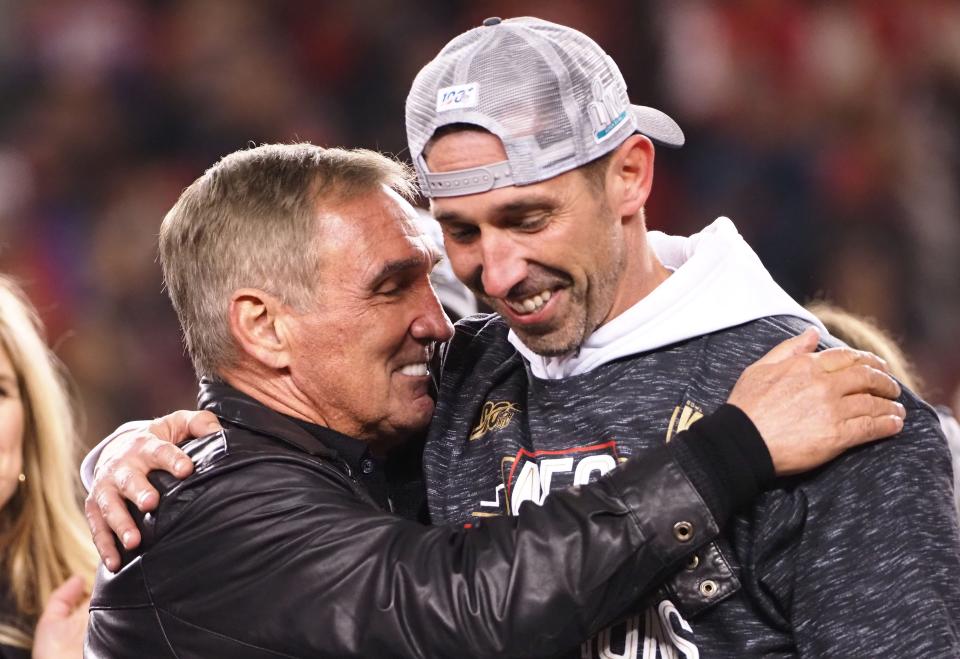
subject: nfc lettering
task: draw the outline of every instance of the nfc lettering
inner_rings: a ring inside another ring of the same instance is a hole
[[[555,474],[574,472],[573,485],[578,486],[590,483],[592,473],[596,473],[599,477],[616,467],[616,461],[612,456],[604,454],[587,456],[581,459],[574,470],[574,458],[570,457],[542,459],[539,463],[531,461],[525,462],[516,478],[511,492],[510,511],[512,515],[517,515],[521,504],[529,501],[541,506],[551,490]]]

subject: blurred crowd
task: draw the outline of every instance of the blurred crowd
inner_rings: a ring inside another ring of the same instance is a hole
[[[682,233],[696,231],[720,214],[731,217],[781,284],[801,301],[824,296],[889,328],[916,363],[929,400],[947,403],[960,384],[960,52],[960,3],[947,0],[880,0],[840,1],[732,0],[725,2],[610,0],[604,3],[509,0],[385,0],[257,2],[250,0],[0,0],[0,271],[17,276],[41,311],[55,347],[73,374],[87,420],[83,436],[90,444],[125,419],[147,417],[194,404],[195,386],[155,258],[159,221],[184,187],[219,157],[250,143],[307,140],[323,145],[365,146],[404,157],[403,102],[416,71],[453,35],[491,16],[535,15],[576,27],[595,37],[623,69],[634,102],[658,106],[676,117],[688,136],[681,151],[658,150],[657,183],[647,216],[651,228]]]

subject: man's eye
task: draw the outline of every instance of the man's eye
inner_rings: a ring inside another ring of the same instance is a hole
[[[479,235],[479,231],[476,227],[468,226],[463,226],[459,227],[445,227],[445,235],[456,242],[467,242],[474,239]]]
[[[385,286],[378,290],[377,293],[384,296],[391,297],[396,297],[400,295],[403,291],[403,287],[395,285],[391,285],[389,286]]]
[[[544,227],[547,223],[550,215],[545,213],[543,214],[529,216],[517,223],[517,228],[524,231],[536,231]]]
[[[390,298],[397,298],[402,296],[412,288],[417,280],[417,276],[410,272],[388,278],[375,290],[377,295]],[[426,275],[423,275],[423,280],[428,281]]]

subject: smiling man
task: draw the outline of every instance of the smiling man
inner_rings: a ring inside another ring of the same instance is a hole
[[[816,320],[779,289],[727,219],[688,240],[646,231],[643,209],[653,182],[654,141],[675,147],[684,141],[679,127],[661,111],[630,105],[619,70],[595,43],[574,30],[534,19],[494,20],[453,40],[416,78],[406,107],[409,144],[421,185],[442,225],[453,270],[499,314],[463,321],[446,347],[436,409],[423,456],[432,522],[449,526],[429,530],[386,514],[394,500],[378,484],[378,454],[430,412],[419,377],[428,342],[449,337],[426,281],[430,252],[405,229],[404,206],[385,190],[356,187],[313,209],[336,249],[319,250],[314,308],[286,298],[269,269],[258,272],[258,286],[218,289],[225,300],[208,322],[228,322],[236,354],[252,366],[242,396],[235,375],[207,386],[202,400],[227,429],[188,447],[198,468],[183,484],[162,476],[159,509],[139,521],[144,545],[113,579],[104,572],[90,618],[94,647],[107,648],[140,620],[158,640],[173,635],[201,655],[233,650],[272,651],[329,656],[492,656],[669,657],[777,655],[844,656],[956,655],[958,593],[952,578],[960,569],[956,521],[948,507],[949,460],[932,410],[907,391],[896,405],[867,394],[891,394],[890,383],[864,358],[837,349],[789,357],[809,340]],[[138,541],[117,492],[148,511],[158,505],[141,472],[160,467],[184,477],[191,469],[174,447],[150,436],[126,436],[105,453],[87,509],[102,556],[113,559],[112,526],[129,549]],[[321,464],[297,455],[297,480],[244,433],[295,444]],[[901,439],[857,450],[806,476],[771,482],[772,472],[791,476],[867,439],[902,429]],[[265,262],[284,268],[306,241],[301,233]],[[195,364],[197,328],[171,288]],[[235,252],[237,263],[275,240],[259,233]],[[740,511],[723,535],[702,534]],[[224,184],[217,168],[194,186]],[[290,206],[275,199],[252,206],[259,212]],[[748,366],[783,340],[775,360]],[[269,607],[251,592],[269,582]],[[189,235],[175,244],[187,250],[197,242]],[[204,284],[198,273],[183,279],[192,287]]]
[[[156,510],[138,520],[144,543],[115,576],[101,570],[92,600],[86,652],[90,657],[459,656],[533,655],[570,648],[649,590],[694,549],[714,536],[732,506],[755,495],[774,473],[762,439],[744,414],[729,405],[726,418],[740,420],[734,431],[717,419],[597,482],[552,498],[551,502],[476,528],[426,526],[393,514],[397,493],[387,476],[384,456],[427,426],[434,410],[428,366],[435,345],[453,335],[428,276],[440,256],[418,228],[415,211],[403,197],[411,188],[404,166],[377,154],[300,145],[268,145],[228,155],[187,188],[161,225],[160,250],[164,276],[201,384],[200,403],[223,423],[223,430],[187,446],[196,472],[183,482],[157,474],[155,482],[164,495]],[[775,437],[792,434],[774,419],[767,425],[762,411],[799,386],[798,401],[834,378],[797,378],[784,366],[806,341],[787,343],[771,361],[780,386],[767,387],[768,369],[741,388],[739,404]],[[723,468],[682,450],[694,435],[707,445],[752,447],[760,459],[739,471],[751,481],[748,488],[703,502],[700,492]],[[860,387],[855,367],[878,362],[849,351],[822,363],[848,386]],[[811,461],[801,441],[779,442],[810,468],[836,451],[828,436],[818,444],[827,451]],[[893,381],[878,373],[869,389],[887,397],[897,393]],[[879,409],[897,416],[895,404],[878,398]],[[852,439],[860,442],[878,434],[873,429]]]
[[[639,213],[652,180],[652,147],[649,140],[636,136],[635,151],[625,166],[635,168],[636,187],[614,212],[606,195],[598,192],[590,177],[594,176],[602,186],[608,159],[588,166],[593,170],[561,173],[532,188],[512,186],[452,199],[437,195],[431,204],[435,216],[444,228],[451,260],[458,274],[481,300],[496,309],[526,347],[542,356],[560,356],[576,351],[593,331],[644,298],[669,277],[669,271],[650,253]],[[484,170],[488,164],[508,161],[503,143],[495,135],[468,125],[451,125],[430,140],[427,161],[433,172]],[[630,219],[622,223],[621,213]]]
[[[717,532],[716,523],[669,450],[579,492],[557,497],[553,515],[543,508],[478,529],[429,527],[395,516],[382,460],[389,450],[424,429],[434,412],[428,369],[434,344],[453,334],[428,279],[439,252],[419,230],[413,208],[401,197],[411,189],[403,166],[375,153],[277,144],[235,153],[221,160],[183,193],[161,227],[160,250],[164,276],[201,384],[200,405],[216,413],[224,429],[187,448],[198,468],[182,483],[166,477],[155,481],[165,495],[156,511],[138,521],[145,540],[116,576],[101,570],[92,600],[87,657],[476,656],[527,654],[544,643],[531,632],[553,629],[546,647],[567,648],[603,619],[610,619],[694,547]],[[669,491],[677,502],[660,510],[650,504]],[[669,531],[679,520],[691,529],[680,542]],[[541,574],[562,572],[569,581],[542,580]],[[746,441],[762,442],[748,426]]]
[[[777,342],[819,322],[780,290],[725,217],[689,240],[647,231],[644,208],[652,188],[656,144],[678,148],[685,140],[675,121],[656,109],[631,104],[623,78],[613,61],[589,37],[569,28],[532,18],[494,19],[451,40],[417,75],[407,100],[406,121],[410,154],[433,213],[443,226],[447,253],[456,275],[498,314],[461,323],[447,351],[436,414],[424,455],[432,520],[455,523],[520,512],[525,501],[541,504],[566,487],[585,482],[631,456],[661,445],[723,403],[742,369]],[[718,540],[701,550],[653,597],[637,602],[631,613],[569,655],[584,658],[799,656],[960,656],[960,538],[950,506],[951,468],[938,420],[930,407],[906,390],[900,400],[909,413],[899,439],[852,452],[807,477],[784,480],[741,514]],[[485,423],[490,409],[510,408],[510,422]],[[796,419],[820,412],[814,407],[790,410]],[[733,477],[719,487],[736,488]]]
[[[100,570],[91,604],[86,656],[220,657],[315,656],[341,657],[540,656],[568,650],[611,621],[716,534],[733,509],[758,494],[775,472],[816,466],[847,446],[888,433],[903,412],[890,400],[899,390],[873,357],[847,350],[811,355],[813,334],[784,343],[746,376],[724,408],[666,446],[659,446],[600,479],[592,469],[578,490],[561,492],[512,516],[434,528],[414,522],[416,481],[391,480],[386,456],[425,428],[434,410],[428,366],[434,344],[453,335],[429,281],[439,253],[417,226],[415,210],[402,198],[411,188],[403,166],[378,154],[301,145],[268,145],[228,155],[187,188],[163,222],[159,243],[164,276],[201,384],[200,405],[215,414],[223,428],[184,447],[197,467],[184,482],[158,473],[152,479],[163,495],[154,511],[137,519],[144,540],[114,575]],[[836,436],[850,415],[842,399],[846,391],[870,391],[877,425]],[[770,411],[827,400],[836,416],[799,425]],[[743,486],[720,492],[712,485],[734,473]],[[750,417],[771,438],[768,452]],[[507,412],[490,427],[510,425]]]

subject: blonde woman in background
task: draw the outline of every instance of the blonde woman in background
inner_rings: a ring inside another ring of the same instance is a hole
[[[823,301],[810,304],[807,308],[818,317],[832,335],[854,348],[871,352],[885,360],[889,367],[890,373],[909,389],[922,396],[921,382],[909,361],[896,342],[885,332],[872,322],[828,303]],[[934,408],[939,418],[951,452],[954,474],[954,501],[957,512],[960,518],[960,425],[949,408],[941,405]]]
[[[38,659],[80,657],[87,618],[87,597],[97,563],[77,495],[75,451],[75,423],[60,364],[45,344],[38,316],[19,288],[7,278],[0,276],[0,542],[2,562],[0,569],[0,659],[33,657]]]

